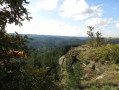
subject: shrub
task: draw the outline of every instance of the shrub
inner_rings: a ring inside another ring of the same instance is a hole
[[[28,64],[24,62],[17,62],[13,63],[9,63],[6,67],[3,68],[2,66],[0,69],[1,73],[0,71],[0,89],[5,90],[42,90],[46,89],[47,90],[56,88],[56,85],[52,82],[54,81],[53,76],[54,78],[53,74],[49,74],[49,72],[48,74],[49,68],[43,68],[37,69],[36,67],[32,67]]]

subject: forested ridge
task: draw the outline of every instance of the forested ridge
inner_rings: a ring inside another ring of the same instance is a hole
[[[88,38],[89,37],[75,37],[61,36],[55,36],[41,35],[26,35],[32,38],[34,39],[29,42],[31,43],[28,43],[28,45],[33,47],[38,50],[39,53],[42,52],[53,49],[59,47],[70,45],[80,45],[85,44]]]

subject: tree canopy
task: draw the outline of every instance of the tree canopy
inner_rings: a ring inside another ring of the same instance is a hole
[[[32,18],[28,16],[29,13],[27,9],[26,9],[24,5],[26,5],[30,3],[25,0],[0,0],[0,30],[4,30],[6,26],[7,22],[8,23],[10,24],[15,23],[15,25],[20,25],[21,26],[22,25],[22,21],[26,20],[25,19],[29,20]]]
[[[95,28],[91,26],[88,26],[89,31],[87,31],[87,33],[89,36],[90,40],[88,40],[88,44],[92,47],[97,47],[101,46],[105,44],[105,40],[102,36],[101,32],[97,31],[95,34],[94,31]]]
[[[30,16],[29,18],[29,13],[27,9],[26,10],[25,5],[29,4],[30,3],[25,0],[0,0],[0,61],[5,62],[3,63],[7,63],[9,62],[11,58],[21,58],[26,57],[27,54],[28,56],[28,49],[29,49],[26,44],[27,42],[28,37],[26,36],[23,37],[17,34],[19,33],[16,33],[16,35],[11,35],[7,34],[5,29],[7,24],[11,24],[15,23],[15,25],[23,26],[22,25],[22,21],[26,20],[30,20],[31,18]]]

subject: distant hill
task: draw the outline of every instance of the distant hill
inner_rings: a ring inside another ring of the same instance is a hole
[[[28,45],[33,47],[33,48],[37,49],[39,53],[46,52],[44,51],[50,50],[54,48],[65,46],[70,45],[80,45],[85,44],[88,38],[89,37],[79,37],[65,36],[58,36],[44,35],[29,34],[19,34],[23,36],[26,35],[29,37],[34,39],[33,41],[32,39]],[[8,33],[11,34],[15,34],[13,33]]]
[[[43,35],[28,34],[21,34],[19,35],[24,35],[22,36],[27,35],[29,37],[34,39],[33,41],[32,39],[28,45],[33,47],[39,51],[37,52],[41,52],[39,53],[44,52],[46,52],[44,51],[50,50],[54,48],[60,47],[68,45],[80,45],[85,44],[88,38],[89,37],[77,37],[63,36],[57,36]],[[9,33],[12,34],[14,33]]]

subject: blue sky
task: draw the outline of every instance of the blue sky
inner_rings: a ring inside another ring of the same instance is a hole
[[[86,32],[88,31],[87,26],[90,26],[88,25],[95,27],[95,31],[99,30],[100,31],[101,31],[103,36],[110,37],[118,37],[119,35],[119,0],[27,0],[31,3],[25,7],[28,9],[31,14],[29,15],[33,17],[33,19],[29,22],[27,21],[23,22],[23,26],[21,27],[20,27],[13,25],[8,25],[7,30],[8,34],[10,31],[10,33],[16,31],[19,33],[26,34],[33,34],[48,35],[52,35],[71,36],[87,36]]]

